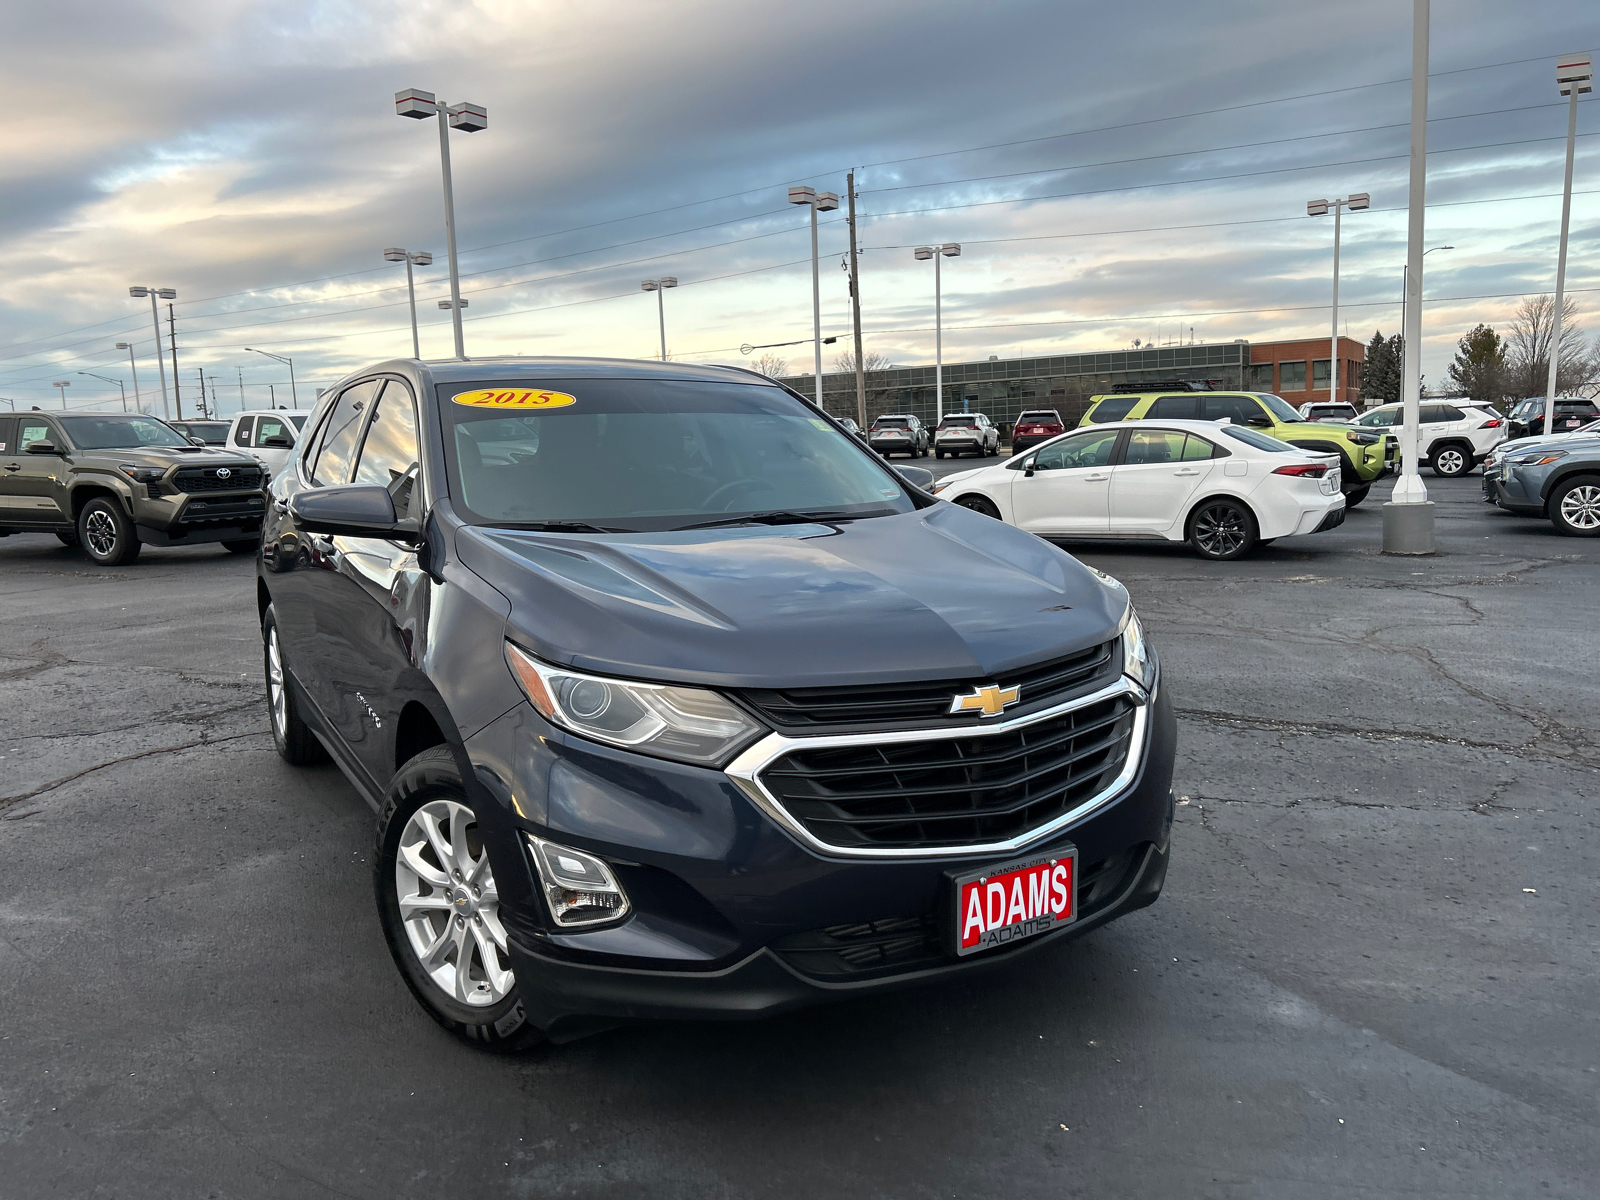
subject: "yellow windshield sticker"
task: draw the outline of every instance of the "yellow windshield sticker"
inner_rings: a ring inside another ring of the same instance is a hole
[[[502,409],[545,409],[565,407],[576,403],[576,397],[561,392],[516,388],[472,391],[457,394],[453,398],[454,403],[466,406]]]
[[[826,432],[832,429],[830,423],[822,419],[816,418],[810,418],[809,421],[814,427]]]

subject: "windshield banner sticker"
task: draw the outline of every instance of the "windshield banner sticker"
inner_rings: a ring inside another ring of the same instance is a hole
[[[566,407],[576,403],[576,397],[561,392],[524,389],[495,389],[463,392],[452,397],[454,403],[466,406],[502,409],[544,409]]]

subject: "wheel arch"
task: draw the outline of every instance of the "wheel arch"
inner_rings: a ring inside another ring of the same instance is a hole
[[[131,497],[126,491],[109,480],[92,479],[74,485],[69,494],[72,522],[76,524],[85,506],[92,500],[98,497],[107,497],[117,501],[125,514],[132,520],[133,516]]]
[[[1541,488],[1541,501],[1547,506],[1551,494],[1560,485],[1577,476],[1591,476],[1600,485],[1600,462],[1572,464],[1551,474]]]
[[[1229,500],[1237,503],[1248,511],[1257,526],[1257,536],[1260,537],[1261,520],[1260,513],[1248,499],[1238,493],[1223,491],[1213,491],[1192,502],[1184,517],[1182,525],[1185,541],[1192,537],[1192,523],[1197,512],[1206,504],[1216,500]]]

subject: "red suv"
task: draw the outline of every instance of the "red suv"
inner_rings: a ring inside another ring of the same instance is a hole
[[[1057,410],[1029,410],[1021,413],[1014,425],[1011,443],[1013,455],[1018,454],[1044,441],[1064,433],[1066,428]]]

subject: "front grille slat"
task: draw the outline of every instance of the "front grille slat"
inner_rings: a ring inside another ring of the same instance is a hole
[[[226,478],[218,478],[218,467],[189,467],[178,470],[169,481],[179,491],[187,494],[230,491],[253,491],[261,489],[262,473],[258,467],[240,467],[223,468],[230,472]]]

